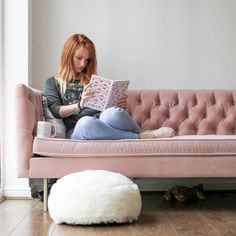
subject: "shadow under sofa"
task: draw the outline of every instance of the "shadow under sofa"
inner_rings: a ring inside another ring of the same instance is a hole
[[[36,138],[36,121],[43,120],[42,91],[27,86],[23,84],[18,84],[16,90],[17,128],[17,165],[18,177],[39,178],[44,178],[44,210],[47,210],[47,178],[60,178],[67,174],[89,169],[94,170],[102,169],[117,172],[129,177],[185,178],[198,177],[236,177],[236,90],[128,90],[128,111],[141,127],[147,129],[155,129],[165,126],[174,128],[177,135],[171,138],[136,140],[75,140],[56,138]]]

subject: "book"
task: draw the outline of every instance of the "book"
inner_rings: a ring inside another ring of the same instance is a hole
[[[93,93],[91,97],[90,97],[85,101],[84,106],[87,107],[97,110],[102,111],[110,107],[118,105],[117,104],[117,102],[125,96],[128,88],[129,82],[128,80],[113,80],[96,75],[92,75],[88,89]]]

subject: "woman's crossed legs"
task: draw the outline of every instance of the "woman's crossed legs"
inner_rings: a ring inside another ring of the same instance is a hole
[[[143,139],[152,138],[171,137],[175,134],[173,128],[163,127],[157,130],[153,130],[143,131],[139,126],[132,118],[123,108],[117,107],[112,107],[107,109],[102,112],[99,118],[87,116],[83,117],[79,119],[71,136],[71,139],[88,140],[107,140],[130,139]]]

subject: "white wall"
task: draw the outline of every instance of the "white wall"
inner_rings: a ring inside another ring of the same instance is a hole
[[[236,89],[236,29],[235,25],[236,19],[236,1],[232,0],[4,0],[4,84],[4,141],[3,145],[4,151],[4,175],[5,181],[4,190],[6,196],[29,196],[28,180],[16,178],[16,160],[17,156],[15,144],[15,105],[13,96],[16,84],[22,82],[41,89],[45,79],[55,73],[57,69],[63,44],[67,37],[77,32],[86,34],[96,43],[99,65],[99,74],[116,79],[131,79],[131,88],[232,88]]]
[[[99,66],[97,71],[102,75],[116,79],[131,79],[131,88],[236,88],[236,24],[236,1],[231,0],[109,0],[33,0],[33,84],[40,89],[45,79],[55,73],[57,69],[63,44],[67,37],[77,32],[86,34],[95,42],[97,49]]]

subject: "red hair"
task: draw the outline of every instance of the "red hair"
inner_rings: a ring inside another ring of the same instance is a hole
[[[89,58],[88,63],[84,69],[81,73],[81,78],[80,82],[84,85],[88,84],[90,80],[92,74],[96,74],[97,72],[97,63],[95,46],[93,42],[86,36],[82,34],[74,34],[68,38],[64,45],[61,56],[61,60],[59,68],[57,73],[56,76],[62,83],[66,85],[68,82],[75,79],[75,72],[73,66],[73,56],[75,52],[75,51],[79,46],[83,46],[88,49],[89,53]]]

